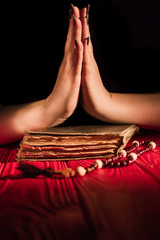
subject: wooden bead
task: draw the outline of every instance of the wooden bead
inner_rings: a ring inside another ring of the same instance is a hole
[[[152,141],[151,142],[150,141],[148,145],[151,146],[152,149],[155,149],[156,147],[156,143]]]
[[[126,157],[127,156],[127,152],[125,150],[121,150],[120,153],[120,155],[121,153],[123,157]]]
[[[137,160],[137,154],[135,153],[130,153],[128,156],[128,158],[134,161]]]
[[[103,164],[104,163],[100,160],[96,160],[95,163],[97,163],[97,167],[98,169],[102,168]]]
[[[83,167],[80,166],[76,168],[76,173],[81,176],[84,176],[86,173],[86,169]]]
[[[135,140],[136,141],[133,141],[132,145],[136,144],[139,148],[140,143],[139,142]]]

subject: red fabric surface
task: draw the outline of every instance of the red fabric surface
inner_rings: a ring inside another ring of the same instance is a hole
[[[13,144],[6,146],[0,147],[0,240],[24,239],[47,240],[59,239],[105,239],[114,240],[121,239],[125,240],[140,239],[159,239],[160,213],[160,132],[145,131],[135,136],[134,139],[153,140],[158,144],[156,149],[142,156],[131,166],[122,168],[104,169],[97,170],[83,177],[68,178],[49,178],[41,176],[36,178],[25,178],[17,168],[20,163],[14,162],[18,144]],[[84,166],[90,165],[92,161],[86,161],[52,162],[32,162],[33,165],[44,168],[51,166],[56,169],[61,169],[67,166],[75,168],[80,165]]]

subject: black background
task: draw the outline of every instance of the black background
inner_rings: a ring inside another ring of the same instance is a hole
[[[47,96],[52,91],[63,55],[64,44],[68,27],[68,14],[70,7],[70,1],[45,1],[41,2],[29,1],[21,1],[21,3],[14,3],[6,3],[2,8],[1,47],[1,87],[0,102],[4,105],[15,104],[19,104],[36,100],[42,99]],[[158,91],[160,75],[160,0],[120,0],[80,1],[76,0],[71,2],[81,8],[89,3],[91,4],[90,15],[90,25],[95,56],[99,67],[104,84],[109,91],[120,92],[154,92]]]

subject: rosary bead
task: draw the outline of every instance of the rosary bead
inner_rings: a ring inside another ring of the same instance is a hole
[[[127,161],[127,164],[130,165],[134,162],[134,160],[131,160]]]
[[[116,157],[115,155],[112,159],[112,161],[117,161],[119,158],[118,154]]]
[[[132,154],[131,152],[128,156],[128,158],[134,161],[137,159],[137,154],[132,152]]]
[[[125,150],[121,150],[120,153],[121,155],[122,153],[122,157],[126,157],[127,156],[127,152]]]
[[[112,162],[112,158],[108,158],[107,160],[107,164],[109,162]]]
[[[97,163],[97,167],[98,169],[102,168],[103,164],[104,163],[100,160],[96,160],[95,163]]]
[[[93,171],[94,170],[90,167],[89,167],[87,168],[86,169],[87,173],[89,173]]]
[[[138,147],[140,146],[140,143],[139,142],[135,140],[134,142],[133,140],[132,146],[135,145]]]
[[[97,166],[97,163],[93,163],[90,167],[86,168],[87,172],[88,173],[93,172]]]
[[[76,173],[78,173],[78,175],[83,176],[86,174],[86,169],[83,167],[80,166],[76,168]]]
[[[95,161],[93,164],[95,170],[98,166],[98,165]]]
[[[103,161],[103,166],[106,168],[108,165],[109,161],[108,160],[104,160],[106,161]]]
[[[119,160],[119,155],[115,156],[115,159],[116,161]]]
[[[118,161],[116,161],[112,164],[115,164],[112,166],[116,167],[120,167],[120,162]]]
[[[156,147],[156,143],[152,141],[151,142],[150,141],[148,145],[153,149],[157,148]]]
[[[128,161],[124,160],[121,160],[120,162],[121,166],[127,166],[128,165]]]
[[[97,167],[97,164],[93,163],[89,168],[93,170],[92,171]]]
[[[108,165],[109,169],[111,167],[113,167],[115,166],[115,162],[109,162]]]
[[[141,145],[145,144],[145,141],[142,140],[138,143]]]

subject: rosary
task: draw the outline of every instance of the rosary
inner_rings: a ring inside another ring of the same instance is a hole
[[[89,173],[93,172],[98,169],[105,168],[124,167],[128,166],[132,164],[136,161],[138,157],[156,148],[156,143],[152,141],[151,142],[147,141],[133,141],[132,146],[128,147],[124,150],[122,150],[115,156],[101,160],[97,159],[93,164],[88,167],[85,168],[81,166],[79,166],[74,170],[70,168],[67,168],[63,170],[55,170],[51,167],[44,169],[36,167],[30,164],[22,163],[18,166],[18,169],[24,173],[22,174],[26,177],[36,177],[40,175],[46,176],[47,177],[51,177],[54,175],[59,175],[64,177],[68,177],[83,176]]]

